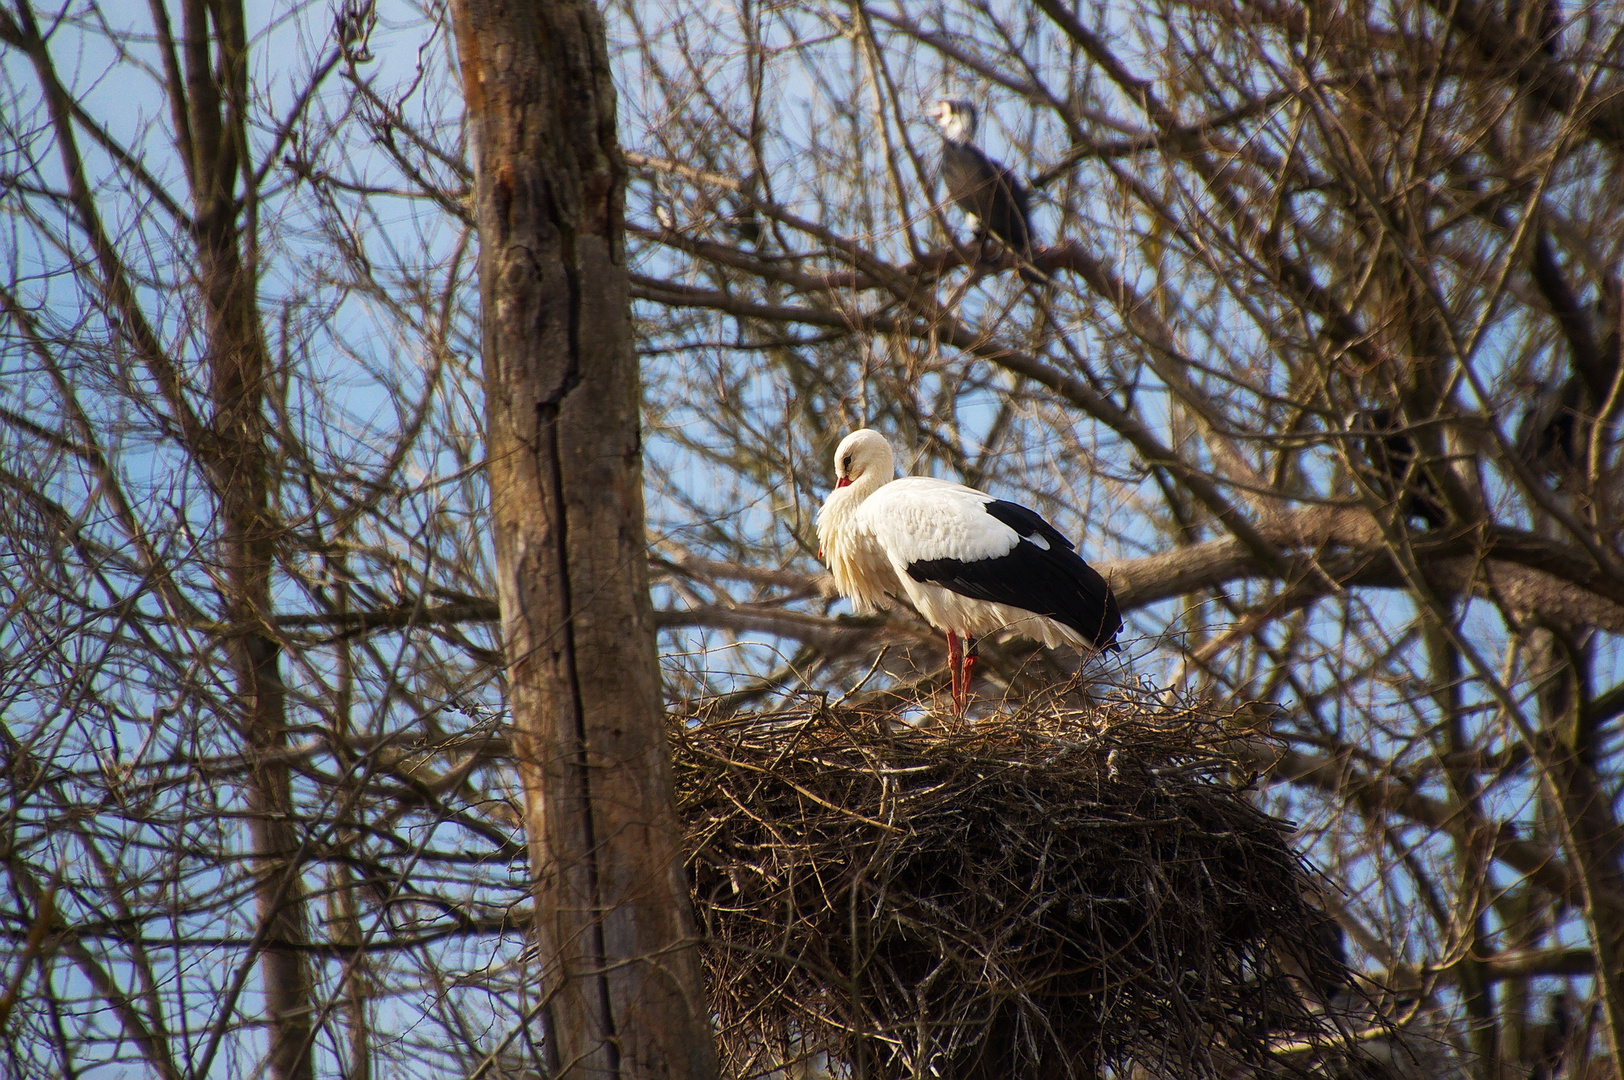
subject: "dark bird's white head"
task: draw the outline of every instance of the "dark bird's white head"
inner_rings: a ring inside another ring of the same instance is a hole
[[[942,99],[937,101],[928,114],[940,128],[944,138],[955,142],[968,141],[974,139],[977,123],[977,115],[975,107],[970,102],[960,99]]]
[[[846,436],[839,445],[834,456],[836,488],[855,486],[866,491],[871,491],[890,481],[894,474],[894,455],[889,443],[882,434],[872,429],[859,429]]]

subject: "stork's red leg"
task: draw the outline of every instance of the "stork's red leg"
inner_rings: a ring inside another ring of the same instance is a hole
[[[978,650],[979,638],[966,636],[964,651],[962,662],[961,691],[966,701],[969,695],[973,670],[978,660]],[[963,712],[963,704],[959,709]]]
[[[956,710],[963,712],[963,687],[961,673],[962,663],[964,654],[959,637],[953,630],[946,631],[952,695]]]

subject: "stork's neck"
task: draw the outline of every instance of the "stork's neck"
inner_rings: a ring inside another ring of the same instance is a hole
[[[818,518],[817,525],[818,531],[826,547],[831,536],[844,532],[853,515],[866,499],[893,477],[870,474],[858,478],[847,485],[835,488],[827,497]]]
[[[893,472],[887,471],[882,475],[879,470],[871,470],[839,490],[847,495],[851,505],[855,506],[865,500],[876,491],[894,478]]]

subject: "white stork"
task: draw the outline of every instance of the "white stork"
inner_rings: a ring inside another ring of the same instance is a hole
[[[964,100],[944,99],[937,102],[929,114],[939,127],[943,139],[940,176],[950,198],[963,210],[976,231],[978,248],[984,245],[986,236],[990,233],[1020,260],[1021,278],[1036,285],[1048,279],[1032,267],[1034,252],[1027,193],[1011,171],[987,156],[973,143],[978,118],[974,105]]]
[[[926,620],[946,633],[954,704],[963,713],[979,637],[997,630],[1010,629],[1052,648],[1064,644],[1091,651],[1113,645],[1122,620],[1109,584],[1077,554],[1071,542],[1034,511],[966,486],[929,477],[894,478],[894,454],[887,440],[873,429],[860,429],[846,436],[835,452],[836,483],[816,519],[821,553],[841,594],[851,599],[860,614],[874,611],[887,593],[905,595]]]

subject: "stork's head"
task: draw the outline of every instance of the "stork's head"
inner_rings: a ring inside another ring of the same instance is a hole
[[[942,99],[937,101],[928,114],[936,122],[945,138],[956,142],[974,139],[977,122],[976,108],[970,102],[960,99]]]
[[[894,456],[888,441],[878,432],[871,429],[860,429],[849,434],[838,446],[834,459],[837,489],[855,485],[870,491],[890,481],[894,474]]]

